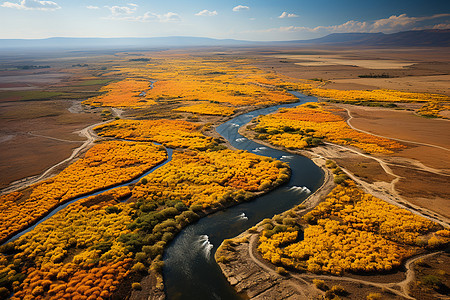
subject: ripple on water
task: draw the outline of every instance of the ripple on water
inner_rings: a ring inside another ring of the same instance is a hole
[[[300,194],[304,193],[309,194],[312,192],[306,187],[304,186],[301,187],[297,186],[293,186],[289,188],[286,189],[289,191],[290,191]]]
[[[204,256],[208,259],[210,259],[211,255],[211,251],[213,247],[213,244],[210,243],[208,235],[202,235],[198,238],[197,243],[199,247],[199,250],[203,252]]]

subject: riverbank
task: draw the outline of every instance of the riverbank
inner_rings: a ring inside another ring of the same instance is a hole
[[[142,289],[138,290],[132,290],[129,300],[152,299],[162,300],[166,298],[164,279],[161,278],[161,274],[156,270],[151,269],[148,276],[145,276],[140,282]],[[180,228],[176,238],[188,227],[216,213],[222,212],[226,210],[235,208],[249,202],[274,190],[285,184],[289,179],[288,179],[263,191],[255,192],[252,197],[240,202],[232,202],[222,203],[218,206],[213,208],[212,207],[196,212],[198,219],[191,223],[186,223],[184,227]],[[169,245],[169,247],[173,247],[173,240]]]
[[[263,229],[265,223],[264,220],[229,241],[232,241],[227,244],[225,240],[215,253],[215,258],[228,281],[238,293],[246,298],[253,299],[312,299],[324,294],[311,283],[303,279],[296,278],[292,276],[277,273],[273,265],[263,260],[256,248],[257,241],[260,233]],[[293,154],[305,156],[313,161],[324,173],[324,179],[321,186],[298,206],[296,213],[300,214],[304,214],[316,207],[331,191],[335,186],[333,175],[326,166],[326,158],[321,155],[312,152],[301,150],[295,151],[276,146],[261,140],[256,140],[260,144]],[[255,133],[247,128],[253,124],[249,124],[240,128],[238,133],[249,139],[256,141],[254,137]]]
[[[324,286],[330,289],[334,286],[342,287],[346,295],[345,299],[352,299],[356,300],[365,299],[367,295],[378,293],[384,299],[416,299],[410,296],[410,285],[417,280],[416,270],[418,261],[423,265],[423,261],[432,257],[441,257],[444,252],[440,251],[418,255],[409,259],[404,263],[405,269],[400,272],[382,275],[383,279],[375,275],[355,275],[335,276],[293,272],[284,269],[280,269],[263,259],[257,249],[259,237],[264,227],[264,221],[232,239],[225,241],[216,252],[215,258],[227,279],[237,292],[246,299],[300,299],[304,300],[317,299],[326,295],[325,289],[316,284],[315,280],[325,281]]]
[[[348,146],[342,146],[327,142],[323,145],[305,150],[294,150],[279,146],[273,145],[267,141],[256,139],[257,133],[251,130],[257,124],[253,121],[239,128],[239,133],[249,139],[270,147],[291,153],[306,156],[315,162],[318,166],[323,165],[326,160],[335,160],[344,172],[366,192],[375,196],[389,203],[400,207],[438,223],[447,228],[450,228],[450,218],[447,217],[427,208],[411,203],[396,190],[395,186],[402,177],[392,171],[392,164],[393,156],[386,157],[371,155],[367,154],[356,148]],[[405,160],[403,168],[411,167],[409,162]],[[401,160],[395,164],[395,167],[402,166],[403,160]]]
[[[264,221],[236,237],[224,242],[217,251],[215,257],[224,275],[237,292],[251,299],[310,299],[324,296],[325,292],[313,284],[313,279],[326,279],[326,284],[330,286],[339,284],[352,293],[350,299],[361,299],[370,293],[379,293],[393,299],[414,299],[409,294],[409,285],[414,279],[413,263],[420,259],[428,257],[436,253],[428,253],[411,258],[405,262],[405,272],[398,272],[384,275],[340,277],[311,274],[301,274],[278,269],[272,264],[263,259],[257,249],[259,236],[264,227]],[[273,145],[265,141],[256,139],[256,133],[250,129],[255,125],[253,121],[239,129],[239,133],[249,139],[270,147],[295,154],[304,155],[312,160],[328,174],[321,187],[294,210],[285,212],[285,214],[294,212],[301,216],[316,206],[330,192],[334,185],[332,174],[325,168],[325,162],[329,159],[334,159],[338,157],[342,160],[349,154],[358,158],[370,158],[376,160],[384,171],[393,177],[391,183],[376,182],[366,182],[348,170],[342,168],[363,190],[390,203],[437,222],[446,227],[450,224],[446,218],[426,209],[413,205],[400,197],[395,191],[395,184],[398,179],[385,162],[379,158],[362,153],[357,149],[326,143],[322,146],[305,150],[293,150]]]

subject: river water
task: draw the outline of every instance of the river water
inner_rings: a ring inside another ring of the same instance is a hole
[[[310,193],[320,187],[323,181],[323,171],[309,159],[305,157],[266,147],[245,138],[238,133],[238,129],[249,122],[254,117],[271,113],[281,108],[293,107],[303,103],[317,101],[317,98],[292,92],[298,98],[300,102],[276,106],[257,110],[237,117],[223,124],[217,128],[217,132],[230,142],[234,147],[261,155],[281,160],[289,163],[292,173],[290,181],[286,184],[252,201],[244,203],[238,205],[202,218],[198,222],[187,227],[177,235],[165,252],[163,273],[167,299],[224,299],[228,300],[241,299],[227,281],[214,259],[214,253],[223,240],[234,237],[266,218],[285,211],[300,203],[308,197]]]
[[[223,124],[217,128],[217,132],[230,142],[235,148],[288,162],[293,173],[288,183],[256,199],[210,215],[187,227],[181,232],[169,246],[164,255],[165,266],[163,270],[167,299],[241,299],[225,279],[214,259],[214,254],[218,247],[225,239],[234,237],[264,219],[287,210],[300,203],[307,198],[310,193],[315,191],[323,183],[323,171],[308,158],[263,146],[245,138],[238,133],[238,129],[249,122],[258,115],[264,115],[274,112],[280,108],[294,107],[304,103],[317,101],[317,98],[294,92],[291,93],[299,98],[299,102],[264,108],[237,117]],[[76,198],[56,208],[36,224],[8,239],[4,244],[15,240],[72,203],[90,196],[99,194],[114,188],[138,182],[142,178],[169,162],[172,156],[172,149],[168,149],[168,159],[163,163],[150,170],[138,178],[111,188],[106,188],[96,192]]]
[[[61,210],[65,208],[69,205],[83,199],[96,195],[103,193],[116,188],[130,185],[139,182],[142,178],[146,176],[170,162],[172,158],[173,150],[167,147],[166,149],[168,156],[167,160],[160,164],[154,167],[148,171],[134,179],[128,181],[117,185],[113,185],[112,187],[107,187],[99,190],[95,192],[90,192],[78,197],[71,200],[55,208],[51,211],[48,214],[33,225],[19,232],[5,241],[2,245],[6,244],[15,240],[34,229],[34,228],[54,215]],[[162,145],[157,143],[153,143],[157,145]]]

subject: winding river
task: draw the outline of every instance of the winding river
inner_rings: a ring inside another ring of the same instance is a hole
[[[23,235],[31,231],[37,226],[51,217],[61,210],[65,208],[69,205],[80,200],[96,195],[100,194],[119,187],[127,186],[131,184],[137,183],[142,178],[153,172],[166,164],[171,161],[172,157],[173,150],[169,148],[166,148],[167,153],[168,157],[164,162],[154,167],[148,171],[134,179],[128,181],[111,187],[107,187],[94,192],[90,192],[86,194],[73,199],[60,205],[52,210],[46,215],[41,219],[33,225],[19,232],[11,237],[0,245],[3,245],[13,241],[19,238]],[[162,145],[157,143],[153,144]]]
[[[271,113],[281,108],[293,107],[308,102],[317,101],[317,98],[297,93],[291,92],[301,100],[299,102],[260,109],[237,117],[219,126],[216,130],[236,148],[288,162],[292,170],[290,181],[286,184],[252,201],[244,203],[238,205],[202,218],[198,222],[187,227],[177,235],[165,252],[163,273],[167,298],[171,300],[176,299],[242,299],[228,283],[214,259],[214,254],[218,247],[225,239],[234,237],[266,218],[287,210],[300,203],[307,198],[309,194],[321,186],[323,179],[323,171],[308,158],[263,146],[247,139],[238,133],[238,129],[249,122],[254,117]]]
[[[260,109],[237,117],[223,124],[217,128],[217,132],[230,142],[235,148],[288,162],[292,170],[290,181],[286,184],[262,196],[252,200],[202,218],[198,222],[187,227],[174,239],[166,251],[164,257],[165,265],[163,270],[167,299],[241,299],[225,279],[214,259],[214,253],[223,240],[237,235],[264,219],[287,210],[300,203],[311,193],[321,186],[323,179],[323,171],[306,157],[295,155],[258,144],[245,138],[238,133],[238,129],[249,122],[256,116],[269,114],[281,108],[294,107],[307,102],[317,101],[317,98],[297,93],[291,92],[301,100],[298,102]],[[103,189],[74,199],[56,208],[34,225],[8,239],[4,244],[15,240],[72,203],[85,198],[105,192],[114,188],[138,182],[142,178],[171,161],[173,149],[167,149],[169,157],[166,161],[133,180],[113,187]]]

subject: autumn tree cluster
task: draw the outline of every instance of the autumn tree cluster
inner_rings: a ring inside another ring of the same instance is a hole
[[[98,106],[140,107],[157,103],[167,103],[181,101],[186,102],[211,101],[236,107],[254,105],[273,105],[288,102],[293,102],[298,99],[286,91],[288,86],[296,86],[295,82],[291,83],[294,79],[261,70],[253,66],[251,60],[239,58],[207,57],[201,57],[185,55],[166,55],[156,54],[147,64],[138,66],[119,66],[107,75],[112,76],[119,76],[129,78],[120,82],[111,84],[104,88],[106,94],[89,99],[83,103]],[[155,80],[152,88],[144,88],[143,79],[132,79],[135,78],[145,78]],[[224,107],[219,111],[217,106],[213,109],[217,113],[226,113],[231,110]],[[275,84],[267,84],[258,82],[259,79],[270,83],[273,78]],[[145,95],[139,96],[139,91],[145,91]]]
[[[423,102],[436,101],[441,102],[450,100],[448,96],[439,94],[423,93],[405,92],[394,90],[379,89],[377,90],[341,90],[318,88],[313,88],[308,91],[315,96],[332,99],[339,101],[357,102],[360,101],[399,102]]]
[[[151,89],[149,80],[130,78],[108,84],[99,90],[104,94],[83,101],[83,104],[100,107],[102,106],[107,107],[129,107],[136,108],[155,104],[155,102],[147,97],[147,91]]]
[[[252,197],[254,192],[265,191],[288,180],[290,173],[288,166],[284,163],[242,151],[221,150],[217,151],[198,152],[196,151],[174,152],[172,161],[163,168],[159,169],[145,177],[146,183],[135,187],[133,191],[133,197],[146,199],[158,202],[169,200],[182,202],[187,205],[199,205],[203,208],[241,201]]]
[[[24,235],[12,243],[7,244],[1,248],[0,265],[0,285],[15,293],[11,299],[109,299],[121,282],[130,272],[133,262],[132,255],[119,240],[120,235],[130,232],[127,226],[131,221],[132,208],[129,204],[119,203],[120,199],[131,195],[130,189],[126,186],[108,191],[100,195],[88,197],[77,202],[58,212],[50,219],[37,226],[34,230]]]
[[[417,112],[418,114],[426,117],[435,118],[448,118],[448,117],[441,114],[442,111],[446,111],[450,110],[450,105],[444,103],[440,103],[436,101],[431,101],[433,102],[428,102],[421,107]]]
[[[435,247],[447,243],[450,239],[438,234],[441,226],[406,210],[390,204],[361,191],[352,181],[347,180],[332,191],[323,202],[301,219],[294,213],[268,222],[260,237],[258,250],[262,253],[263,257],[275,264],[289,268],[316,273],[322,273],[341,274],[345,272],[380,272],[389,271],[398,267],[404,259],[413,255],[425,247]]]
[[[117,120],[110,123],[98,126],[94,128],[100,136],[109,137],[137,141],[154,141],[171,148],[185,148],[203,150],[217,146],[217,141],[210,137],[207,137],[199,131],[200,125],[181,120],[174,120],[160,119],[158,120]]]
[[[369,153],[391,153],[396,150],[405,148],[405,146],[395,141],[360,132],[350,128],[343,118],[335,114],[323,104],[313,104],[309,103],[296,107],[288,109],[280,109],[277,113],[260,117],[257,119],[258,123],[254,130],[259,133],[258,138],[267,140],[276,145],[282,146],[292,149],[296,148],[300,149],[308,147],[320,145],[324,140],[338,144],[357,147]]]
[[[130,65],[128,61],[124,61],[107,73],[109,77],[115,77],[126,78],[116,82],[111,83],[100,89],[103,94],[89,99],[82,103],[94,106],[140,108],[147,107],[157,104],[178,103],[183,102],[180,111],[221,115],[233,114],[232,107],[253,106],[257,105],[264,106],[297,101],[296,97],[286,91],[292,90],[327,99],[331,101],[362,105],[375,103],[414,102],[429,102],[434,103],[433,108],[425,107],[421,110],[427,115],[442,116],[438,113],[446,108],[438,105],[450,100],[448,96],[438,94],[422,93],[415,93],[381,89],[375,90],[338,90],[324,88],[325,82],[314,80],[301,80],[264,70],[254,66],[258,63],[255,59],[234,57],[220,57],[183,55],[155,53],[149,61],[144,64]],[[208,105],[207,102],[212,102],[221,106]],[[196,106],[198,101],[202,102],[200,106]]]
[[[130,291],[131,283],[125,278],[133,278],[138,281],[149,273],[155,275],[157,288],[162,289],[162,256],[165,247],[183,227],[196,220],[208,210],[214,210],[250,199],[260,192],[266,191],[288,180],[290,174],[288,166],[281,162],[242,151],[216,150],[201,151],[186,150],[174,152],[172,160],[157,170],[143,178],[133,186],[125,186],[77,201],[59,212],[19,239],[0,248],[1,255],[0,262],[0,286],[14,295],[12,299],[109,299],[120,289]],[[154,153],[161,147],[148,144]],[[119,143],[140,144],[132,142],[110,142]],[[131,197],[126,203],[119,201]],[[88,154],[86,160],[91,161]]]
[[[97,144],[88,151],[83,158],[77,161],[65,169],[58,175],[35,185],[22,192],[16,192],[0,196],[0,241],[32,223],[46,214],[53,208],[76,197],[129,181],[149,170],[163,161],[167,158],[167,153],[163,147],[149,143],[144,143],[111,141]]]
[[[204,103],[194,104],[189,106],[185,106],[174,109],[174,111],[188,112],[196,114],[214,115],[225,116],[229,116],[234,114],[235,110],[233,107],[223,105],[214,103],[206,102],[202,102]]]

